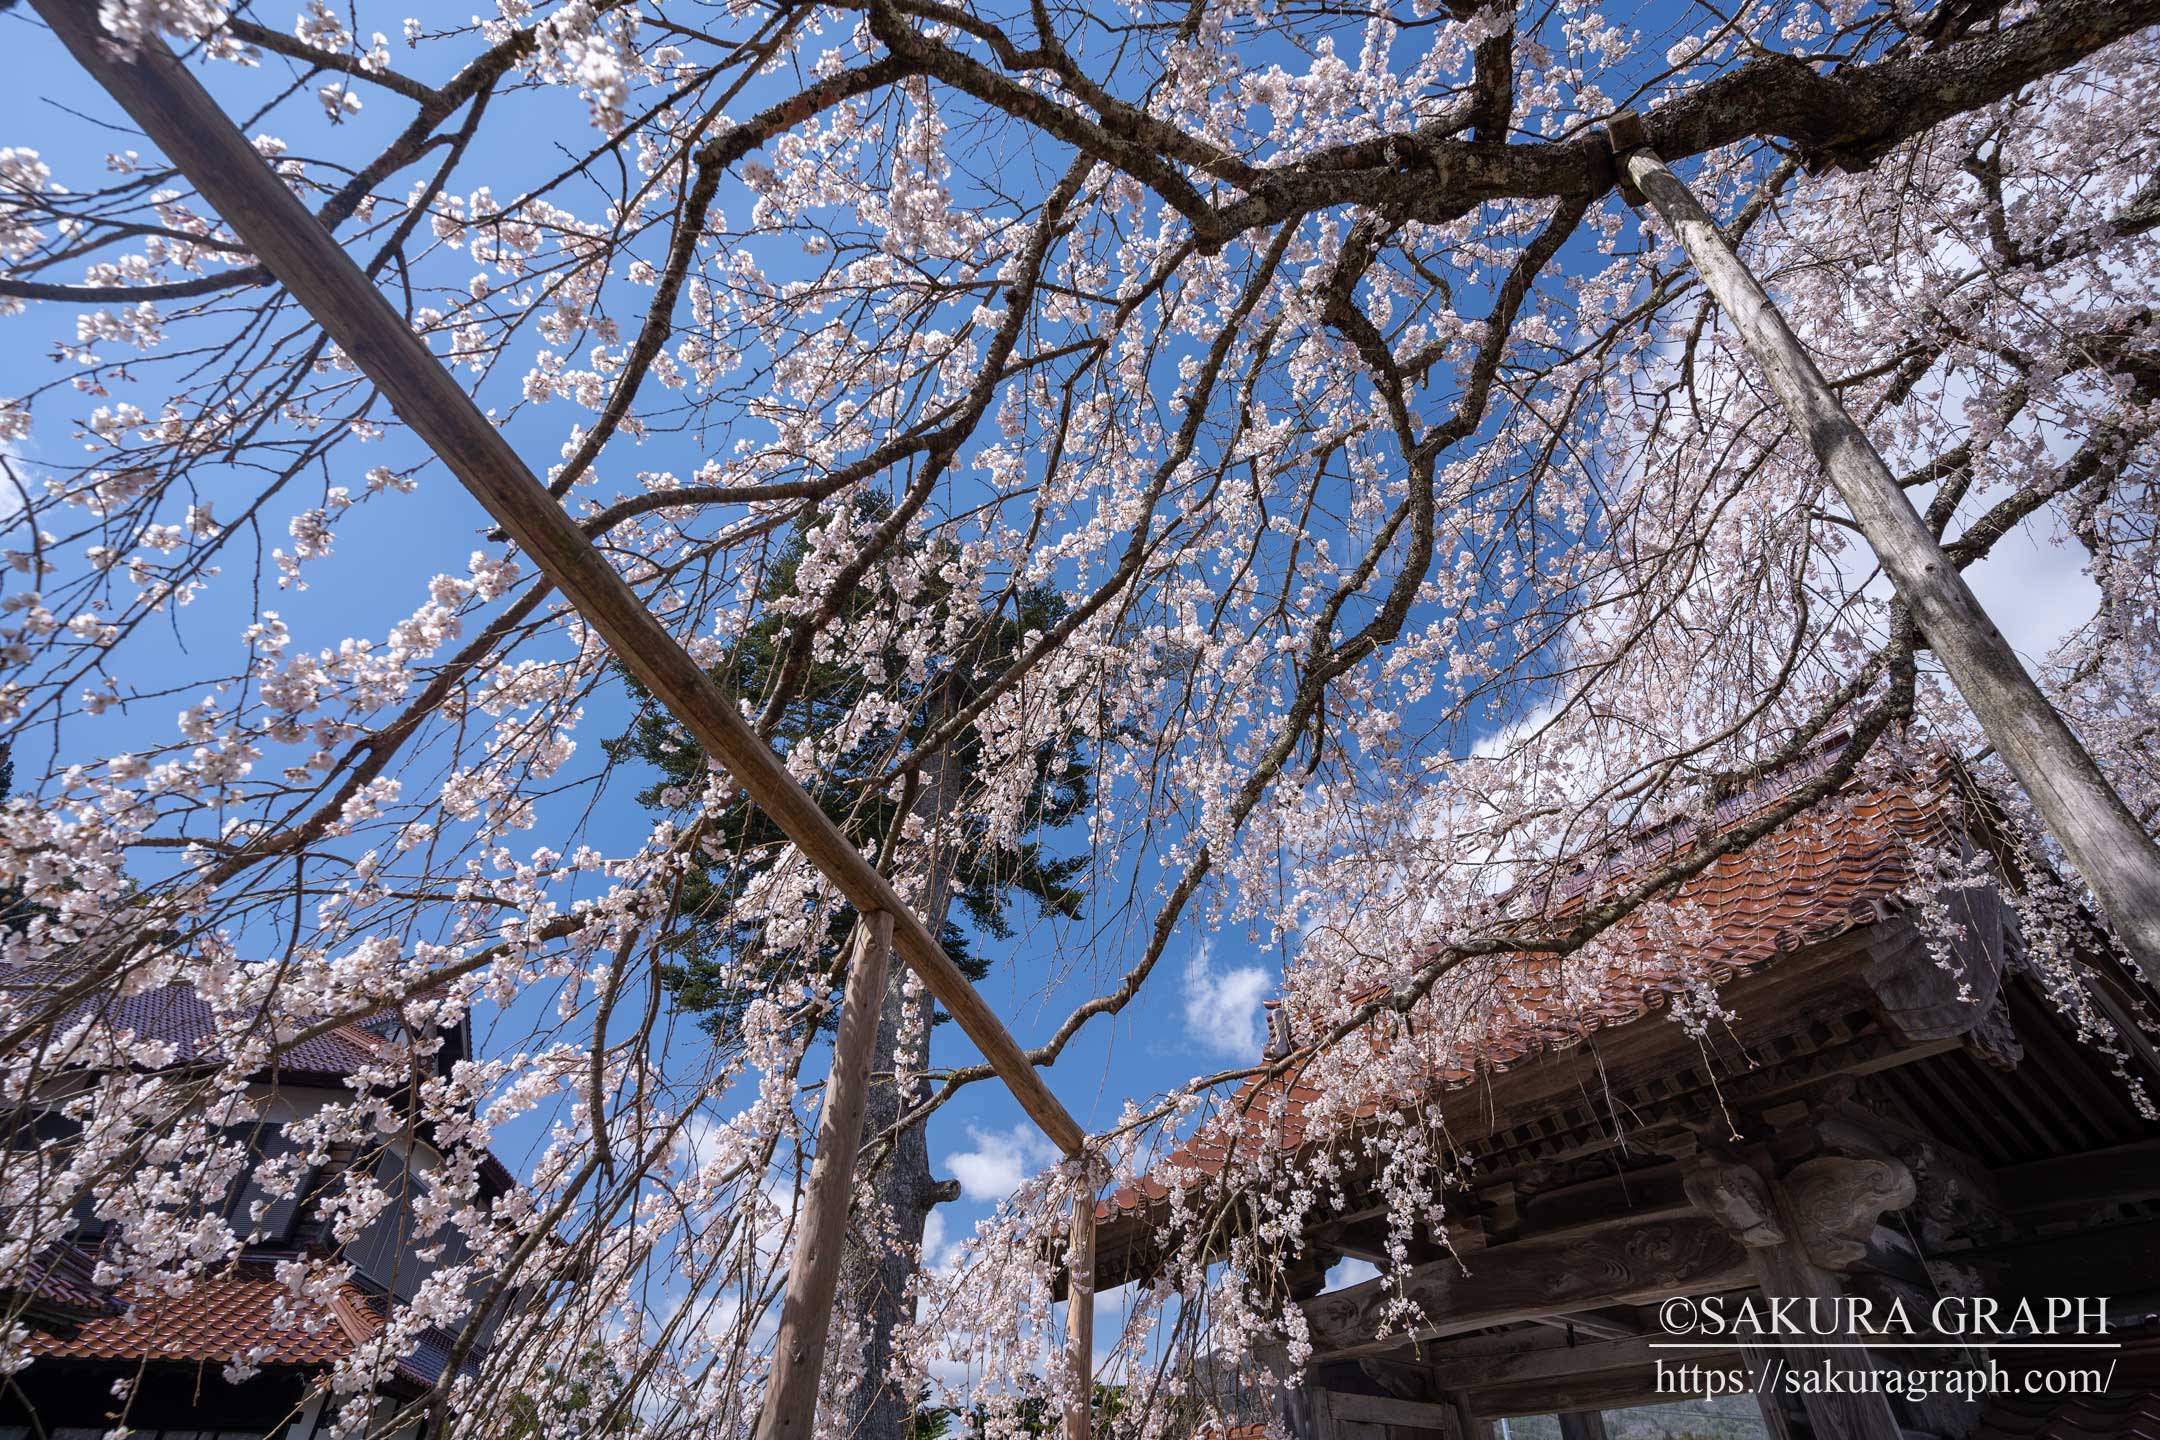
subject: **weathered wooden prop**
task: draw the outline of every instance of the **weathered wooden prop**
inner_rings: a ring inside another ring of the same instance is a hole
[[[1095,1213],[1098,1173],[1088,1157],[1082,1156],[1074,1185],[1067,1253],[1067,1374],[1070,1390],[1063,1421],[1064,1440],[1088,1440],[1093,1392],[1093,1301],[1095,1289]]]
[[[1684,183],[1660,160],[1643,118],[1624,112],[1605,127],[1629,202],[1647,202],[1668,225],[1811,447],[1934,653],[2086,882],[2132,955],[2149,968],[2160,966],[2160,851],[2024,668],[1864,433],[1854,422],[1764,289]]]
[[[1751,1246],[1746,1250],[1756,1286],[1765,1302],[1831,1300],[1841,1293],[1835,1276],[1812,1254],[1811,1244],[1824,1246],[1839,1260],[1859,1258],[1852,1237],[1870,1230],[1883,1212],[1912,1202],[1913,1179],[1896,1162],[1825,1157],[1795,1171],[1788,1183],[1770,1182],[1764,1190],[1772,1205],[1771,1221],[1784,1238],[1782,1243]],[[1902,1440],[1903,1432],[1884,1392],[1856,1379],[1874,1367],[1865,1336],[1848,1329],[1833,1337],[1807,1337],[1745,1352],[1747,1363],[1755,1376],[1757,1400],[1771,1410],[1776,1373],[1852,1376],[1845,1385],[1807,1392],[1803,1403],[1818,1440]]]
[[[657,697],[861,915],[890,925],[890,943],[958,1023],[1034,1122],[1067,1156],[1084,1156],[1085,1134],[1036,1073],[1027,1055],[889,881],[839,832],[722,691],[650,612],[432,353],[248,141],[191,73],[158,41],[124,48],[102,32],[92,0],[33,0],[33,7],[82,66],[126,111],[283,286],[292,294],[607,643],[617,659]],[[787,1423],[808,1430],[824,1340],[798,1327],[795,1352],[780,1361],[790,1382],[811,1387]],[[805,1224],[782,1313],[804,1314],[809,1295],[794,1288],[817,1284],[837,1245],[807,1259],[800,1252],[816,1239],[817,1224]],[[1093,1256],[1093,1197],[1074,1214],[1074,1248]],[[849,1193],[853,1155],[826,1168],[828,1193]],[[1067,1421],[1067,1436],[1085,1440],[1086,1406]],[[827,1211],[805,1220],[838,1224]]]
[[[771,1372],[757,1432],[758,1440],[784,1440],[813,1432],[820,1373],[836,1292],[854,1171],[860,1147],[868,1082],[885,989],[893,922],[889,913],[880,911],[859,922],[819,1118],[816,1153],[801,1213]]]
[[[1593,1409],[1561,1413],[1558,1417],[1561,1440],[1609,1440],[1600,1410]]]

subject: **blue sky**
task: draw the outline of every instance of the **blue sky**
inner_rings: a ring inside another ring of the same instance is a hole
[[[1140,998],[1119,1017],[1091,1022],[1049,1075],[1050,1086],[1090,1129],[1112,1122],[1125,1101],[1252,1058],[1259,1040],[1259,1001],[1273,992],[1284,956],[1234,928],[1206,934],[1194,910]],[[307,567],[308,589],[269,596],[302,647],[328,646],[356,628],[368,634],[419,602],[433,574],[463,574],[468,553],[486,545],[487,518],[445,472],[425,473],[416,494],[372,496],[343,521],[336,553]],[[1150,893],[1161,876],[1149,856],[1098,882],[1093,914],[1058,931],[1034,923],[1025,903],[1015,909],[1022,933],[1009,945],[983,937],[978,950],[1001,961],[981,987],[1024,1044],[1044,1040],[1070,1007],[1138,952],[1130,927],[1153,916]],[[0,143],[35,146],[62,179],[95,184],[105,149],[145,145],[128,135],[100,131],[65,111],[111,120],[118,113],[18,6],[0,15],[0,96],[10,122]],[[964,1197],[935,1216],[932,1241],[957,1239],[1020,1179],[1055,1156],[998,1084],[977,1084],[930,1122],[934,1169],[962,1181]],[[1975,582],[2025,653],[2040,654],[2090,595],[2061,552],[2034,542],[1978,569]],[[130,677],[146,691],[241,664],[238,634],[253,616],[245,585],[225,584],[174,618],[170,642],[133,656]],[[454,188],[487,183],[502,197],[563,168],[569,156],[528,136],[554,133],[581,145],[593,134],[569,123],[573,105],[562,94],[503,97],[497,105],[546,107],[546,124],[523,129],[499,111]],[[192,696],[163,696],[71,724],[57,742],[65,758],[85,758],[171,738],[174,715]],[[49,305],[0,322],[0,394],[18,394],[58,374],[48,343],[63,314]],[[611,854],[632,849],[650,821],[632,797],[645,777],[627,774],[591,807],[585,839]],[[660,433],[626,454],[620,443],[602,467],[610,491],[636,468],[691,473],[706,456],[692,435]],[[560,404],[522,414],[509,433],[537,468],[555,459],[567,425],[590,416]],[[343,155],[368,153],[410,113],[410,104],[363,88],[368,105],[335,147]],[[358,487],[365,466],[417,459],[406,441],[342,450],[332,482]],[[22,462],[59,458],[73,445],[59,419],[82,405],[46,407]],[[627,714],[619,697],[604,697],[588,711],[580,760],[597,762],[599,737],[618,732]],[[233,109],[285,70],[276,61],[258,76],[214,66],[207,79]],[[933,1061],[945,1066],[975,1059],[956,1026],[939,1027]],[[479,1036],[482,1050],[524,1037],[533,1017],[515,1012]],[[539,1134],[536,1123],[504,1136],[499,1147],[513,1164]],[[748,216],[750,198],[730,179],[719,201],[732,220]],[[260,549],[287,544],[281,520],[303,504],[275,507]],[[508,404],[517,376],[494,379],[483,399]],[[545,820],[524,842],[557,844],[558,827]],[[1064,972],[1069,979],[1041,996],[1041,976]],[[564,815],[591,798],[583,791],[558,801]],[[594,194],[572,194],[563,203],[586,212]],[[1139,896],[1136,915],[1117,911],[1127,895]],[[761,255],[776,276],[786,261]]]
[[[1049,1080],[1065,1104],[1091,1129],[1113,1121],[1123,1103],[1255,1055],[1263,996],[1272,993],[1282,960],[1227,933],[1206,941],[1189,923],[1138,1000],[1117,1018],[1095,1020],[1065,1052]],[[371,634],[424,599],[426,582],[437,573],[465,574],[467,555],[486,546],[487,517],[447,473],[431,468],[412,495],[371,495],[343,519],[334,553],[305,567],[306,590],[266,588],[263,602],[291,626],[297,649],[332,645],[349,633]],[[83,188],[100,183],[107,150],[151,150],[21,6],[0,14],[0,99],[9,122],[0,143],[35,147],[61,181]],[[1024,1043],[1039,1042],[1135,948],[1122,938],[1092,959],[1098,927],[1130,928],[1110,912],[1137,888],[1143,924],[1156,875],[1125,870],[1098,885],[1095,915],[1052,934],[1023,902],[1013,913],[1021,931],[1012,943],[978,937],[978,951],[999,961],[982,988]],[[930,1122],[933,1167],[962,1181],[963,1199],[935,1216],[931,1239],[956,1240],[1021,1178],[1055,1157],[999,1084],[976,1084]],[[318,501],[297,487],[268,510],[254,553],[228,551],[225,580],[170,618],[167,635],[129,655],[124,675],[137,692],[154,692],[244,665],[239,633],[255,616],[246,583],[232,583],[251,561],[268,571],[270,549],[290,545],[283,518]],[[21,770],[43,770],[50,752],[63,763],[172,741],[176,713],[198,696],[192,691],[143,699],[23,741]],[[31,306],[24,315],[0,318],[0,394],[23,394],[72,368],[51,354],[55,332],[73,322],[65,306]],[[488,184],[505,197],[568,163],[555,147],[534,146],[501,110],[452,188]],[[591,806],[583,839],[611,854],[633,849],[651,821],[633,797],[647,777],[629,771]],[[621,441],[601,467],[610,491],[634,468],[692,472],[706,456],[688,435],[658,434],[631,452]],[[88,412],[90,401],[62,394],[39,406],[37,431],[13,456],[28,476],[75,448],[65,419]],[[368,106],[334,142],[338,155],[368,154],[410,114],[411,103],[362,87]],[[561,404],[524,413],[509,432],[536,468],[555,460],[566,426],[589,415]],[[419,453],[396,434],[372,445],[342,447],[328,482],[360,490],[359,473],[372,464],[409,465]],[[220,65],[200,72],[233,113],[253,105],[287,69],[276,58],[254,75]],[[614,695],[589,706],[578,760],[598,762],[598,739],[620,730],[628,708]],[[267,128],[321,154],[320,123],[303,97]],[[513,1012],[480,1030],[481,1051],[524,1039],[535,1017]],[[939,1026],[932,1060],[942,1066],[977,1058],[955,1026]],[[549,133],[581,145],[594,134],[571,125],[568,97],[548,95]],[[512,1162],[542,1134],[538,1119],[502,1136],[497,1148]],[[482,400],[502,404],[515,399],[516,373],[489,381]],[[519,843],[560,845],[560,824],[544,818]],[[730,181],[719,202],[732,219],[747,215],[749,199]],[[589,790],[559,800],[558,815],[586,808]],[[1048,973],[1068,975],[1046,998],[1034,998]],[[535,104],[531,97],[505,96],[496,105]],[[696,1043],[682,1024],[671,1044]],[[586,210],[591,193],[563,202]],[[218,476],[200,481],[214,495]]]

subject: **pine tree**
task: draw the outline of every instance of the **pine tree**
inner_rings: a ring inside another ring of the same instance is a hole
[[[895,755],[915,747],[934,725],[1006,664],[1027,634],[1055,625],[1064,607],[1055,591],[1037,588],[1017,591],[999,608],[979,604],[967,639],[947,668],[914,684],[897,653],[815,660],[771,738],[781,754],[807,738],[827,734],[870,692],[882,687],[909,710],[906,727],[876,730],[809,782],[810,791],[840,830],[869,854],[896,820],[901,798],[877,782]],[[745,1004],[805,963],[837,985],[839,961],[855,916],[845,905],[832,914],[816,957],[767,949],[760,928],[731,919],[737,900],[785,842],[781,832],[757,807],[741,796],[705,821],[705,839],[658,944],[671,956],[663,971],[678,1006],[719,1032],[731,1029]],[[1040,838],[1078,817],[1092,796],[1092,772],[1078,740],[1041,749],[1022,842],[1010,849],[985,844],[986,821],[964,807],[979,765],[980,744],[963,733],[946,762],[941,842],[952,856],[951,898],[963,909],[971,929],[948,917],[940,933],[948,952],[972,979],[986,975],[989,963],[975,948],[976,938],[1012,939],[1011,906],[1025,895],[1044,917],[1075,918],[1082,904],[1085,856],[1060,857]],[[650,808],[678,811],[704,791],[707,761],[696,743],[665,709],[647,704],[626,735],[606,743],[611,757],[641,759],[660,773],[637,797]],[[755,698],[769,694],[789,634],[783,605],[767,604],[765,614],[713,672],[730,693]],[[798,524],[773,573],[768,599],[790,599],[809,543],[808,528]],[[851,622],[875,602],[876,587],[864,586],[852,604]],[[916,603],[950,606],[967,602],[946,592],[915,596]]]
[[[970,809],[983,758],[979,739],[967,730],[930,761],[906,795],[881,782],[896,755],[910,752],[1007,664],[1030,636],[1051,628],[1064,612],[1062,598],[1047,588],[1015,589],[996,603],[955,593],[948,580],[934,580],[910,597],[915,605],[972,611],[946,664],[914,681],[904,657],[891,650],[814,660],[770,738],[779,752],[832,732],[878,688],[905,709],[906,725],[870,732],[807,781],[807,788],[836,826],[866,853],[875,853],[907,803],[937,843],[921,907],[961,970],[979,980],[990,967],[976,943],[1013,937],[1012,905],[1024,895],[1045,918],[1075,918],[1081,913],[1086,856],[1057,856],[1043,838],[1079,816],[1092,800],[1092,767],[1076,737],[1039,747],[1018,845],[991,845],[986,818]],[[842,905],[829,917],[817,953],[765,944],[761,927],[736,921],[737,901],[785,842],[761,810],[739,797],[705,821],[706,835],[658,943],[668,955],[662,972],[678,1007],[720,1034],[733,1028],[747,1002],[808,973],[836,992],[855,912]],[[882,1380],[894,1328],[908,1317],[909,1293],[929,1209],[956,1196],[957,1186],[933,1180],[920,1124],[898,1133],[869,1178],[878,1205],[891,1213],[896,1247],[868,1241],[852,1225],[841,1279],[848,1303],[864,1320],[868,1373],[847,1404],[847,1432],[869,1440],[904,1440],[913,1418],[909,1398]],[[789,606],[812,536],[798,525],[770,578],[763,615],[713,672],[730,693],[762,700],[785,662]],[[705,791],[706,759],[696,743],[664,710],[648,704],[628,733],[610,744],[611,756],[644,760],[660,774],[638,797],[647,807],[678,811]],[[892,1079],[902,1030],[904,967],[894,965],[883,1001],[866,1110],[866,1137],[887,1130],[919,1097],[917,1081],[904,1091]],[[854,629],[885,589],[865,584],[840,622]],[[888,567],[912,557],[904,552],[887,557]],[[957,902],[970,925],[959,925],[952,903]],[[945,566],[910,567],[942,576]]]

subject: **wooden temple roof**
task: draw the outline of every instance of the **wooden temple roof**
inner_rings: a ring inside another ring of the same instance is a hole
[[[1677,951],[1642,911],[1618,923],[1595,950],[1569,958],[1527,955],[1467,967],[1442,978],[1433,995],[1461,1036],[1430,1074],[1433,1093],[1446,1092],[1585,1044],[1593,1036],[1655,1015],[1704,981],[1720,986],[1764,970],[1775,961],[1878,923],[1896,911],[1913,881],[1912,842],[1956,844],[1959,801],[1945,776],[1850,787],[1689,879],[1667,895],[1659,913],[1685,912],[1688,932],[1707,938]],[[1135,1184],[1122,1186],[1098,1203],[1107,1241],[1150,1220],[1172,1191],[1167,1176],[1191,1179],[1221,1173],[1231,1145],[1297,1151],[1306,1140],[1302,1113],[1319,1094],[1295,1072],[1246,1079],[1228,1104],[1239,1124],[1208,1126]],[[1574,908],[1615,879],[1695,843],[1695,823],[1682,821],[1645,835],[1632,850],[1559,886],[1555,910]],[[1818,772],[1821,759],[1722,807],[1711,824],[1733,824]]]

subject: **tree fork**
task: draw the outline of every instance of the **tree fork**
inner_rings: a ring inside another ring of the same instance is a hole
[[[1086,1134],[1043,1082],[1011,1034],[892,885],[837,829],[742,718],[738,708],[647,609],[446,370],[175,56],[154,38],[129,51],[101,31],[91,0],[32,0],[32,6],[93,79],[105,89],[388,399],[397,412],[603,637],[619,660],[670,710],[862,916],[885,912],[894,918],[894,947],[967,1034],[1034,1122],[1066,1155],[1081,1155]]]
[[[1865,434],[1847,412],[1764,288],[1724,238],[1713,219],[1653,149],[1641,117],[1626,112],[1606,126],[1625,197],[1632,204],[1648,203],[1668,225],[1771,384],[1790,419],[1806,434],[1814,452],[1933,651],[2102,908],[2124,946],[2148,974],[2160,973],[2160,851],[2101,772],[2091,755],[2025,669]]]

